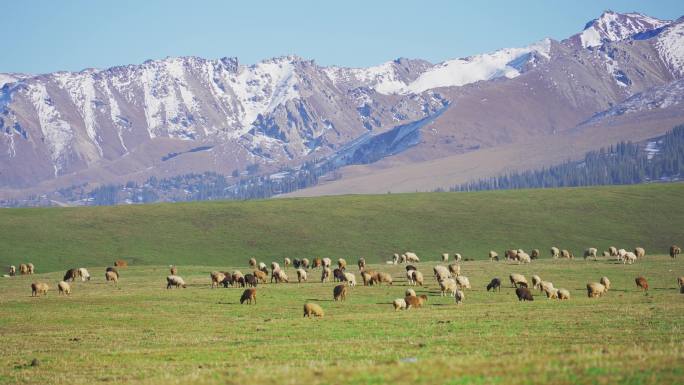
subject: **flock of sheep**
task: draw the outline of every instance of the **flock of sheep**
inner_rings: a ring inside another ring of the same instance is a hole
[[[218,271],[210,272],[211,288],[222,287],[240,287],[245,288],[239,303],[256,304],[256,288],[259,283],[266,283],[270,273],[270,283],[289,283],[288,275],[278,262],[272,262],[269,270],[266,264],[251,257],[248,262],[252,272],[245,274],[238,270],[232,272]],[[306,282],[312,269],[321,269],[321,283],[332,280],[341,283],[333,288],[333,300],[344,301],[349,293],[349,289],[357,285],[356,275],[348,270],[346,260],[342,258],[337,260],[337,267],[333,269],[331,258],[297,259],[284,258],[284,267],[293,266],[298,282]],[[439,286],[441,296],[452,296],[456,304],[461,304],[465,299],[464,290],[472,288],[468,277],[461,274],[461,255],[457,253],[453,257],[455,263],[433,266],[433,275]],[[571,298],[569,290],[562,288],[555,288],[552,282],[542,280],[538,275],[531,276],[531,286],[526,277],[521,274],[513,273],[508,277],[519,301],[534,301],[531,289],[538,290],[550,299],[567,300]],[[409,286],[424,286],[425,278],[413,263],[420,262],[420,258],[412,251],[400,255],[395,253],[388,264],[405,264],[406,276]],[[357,264],[364,287],[384,284],[393,285],[392,274],[367,269],[365,258],[359,258]],[[66,271],[62,281],[57,284],[59,294],[71,295],[71,283],[78,279],[89,281],[91,277],[86,268],[73,268]],[[421,307],[429,298],[425,295],[417,296],[413,288],[405,290],[404,297],[395,299],[392,303],[395,311]],[[639,246],[632,252],[611,247],[602,254],[606,257],[614,257],[619,261],[630,264],[645,256],[645,250]],[[595,298],[603,295],[612,287],[609,278],[604,276],[597,282],[591,282],[586,285],[588,297]],[[506,260],[528,263],[540,256],[539,250],[535,249],[529,255],[522,249],[511,249],[504,252]],[[188,287],[179,275],[176,266],[170,266],[170,275],[166,276],[167,289]],[[114,263],[114,267],[107,267],[105,271],[105,280],[117,283],[120,276],[117,268],[127,267],[126,261],[119,260]],[[304,306],[304,317],[322,317],[325,311],[317,304],[307,302]],[[43,282],[33,282],[31,286],[32,296],[46,295],[50,286]],[[572,252],[554,247],[550,248],[551,258],[575,258]],[[19,273],[23,275],[31,275],[36,271],[33,263],[20,264]],[[487,291],[500,291],[502,283],[499,278],[493,278],[486,287]],[[648,281],[640,275],[635,280],[636,286],[644,291],[648,291]],[[584,258],[597,258],[597,248],[587,248],[584,252]],[[681,248],[673,244],[669,249],[671,258],[677,257],[681,252]],[[684,294],[684,275],[678,278],[679,291]],[[16,266],[10,266],[6,278],[17,274]],[[500,256],[494,251],[489,251],[489,259],[498,261]],[[450,255],[446,253],[441,256],[442,262],[448,262]]]

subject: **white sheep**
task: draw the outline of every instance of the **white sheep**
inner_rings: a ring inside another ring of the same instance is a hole
[[[84,281],[88,280],[88,282],[91,278],[91,277],[87,269],[85,268],[79,268],[78,270],[81,277],[81,280]]]
[[[356,286],[356,279],[354,274],[350,272],[346,272],[344,273],[345,279],[346,281],[349,286],[352,287]]]
[[[449,254],[447,253],[443,253],[441,256],[441,258],[443,262],[447,262],[449,258]]]
[[[411,252],[407,252],[405,253],[404,253],[406,260],[406,262],[420,262],[420,260],[418,256],[415,253]]]
[[[411,296],[416,296],[416,294],[414,290],[410,288],[405,291],[405,295],[406,297]]]
[[[456,289],[454,297],[455,301],[456,304],[459,305],[462,303],[465,297],[465,296],[464,292],[458,289]]]
[[[626,252],[623,256],[623,264],[628,263],[626,264],[631,264],[635,262],[637,260],[637,256],[632,252]]]
[[[440,281],[439,282],[441,292],[440,296],[450,295],[454,295],[457,288],[457,285],[455,280],[451,278],[447,278]]]
[[[183,279],[182,277],[174,275],[170,275],[166,277],[167,281],[167,289],[170,289],[171,287],[182,288],[186,288],[186,284]]]
[[[534,289],[538,289],[541,290],[541,286],[542,279],[537,275],[533,275],[532,278],[532,286]]]
[[[456,278],[456,282],[460,289],[471,289],[471,286],[468,277],[462,275],[457,277]]]
[[[305,283],[307,280],[307,273],[304,269],[300,268],[299,267],[296,271],[298,279],[299,284],[300,283],[304,281]]]
[[[395,311],[400,310],[406,310],[407,308],[407,304],[404,298],[398,298],[393,301],[393,306],[395,310]]]

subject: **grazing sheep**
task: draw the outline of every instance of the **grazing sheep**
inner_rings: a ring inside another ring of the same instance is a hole
[[[170,274],[173,275],[177,275],[177,270],[176,266],[172,265],[169,266],[170,272]]]
[[[127,261],[123,260],[120,259],[120,260],[115,261],[114,265],[115,267],[124,268],[128,267],[128,265]]]
[[[510,274],[509,278],[512,285],[517,288],[518,286],[519,285],[526,288],[528,287],[528,283],[526,279],[523,275],[515,273],[511,274]]]
[[[460,264],[454,264],[456,263],[448,265],[448,269],[451,274],[455,276],[461,275],[460,274],[461,269]]]
[[[312,316],[317,317],[322,317],[324,316],[324,312],[322,308],[318,304],[310,303],[306,303],[304,306],[304,317],[308,317],[311,318]]]
[[[25,275],[28,274],[28,267],[27,265],[22,263],[19,268],[20,272],[21,275]]]
[[[346,298],[348,290],[346,285],[338,285],[334,287],[333,292],[334,301],[342,301],[346,300]]]
[[[410,270],[406,272],[407,282],[408,280],[409,285],[413,285],[415,284],[414,277],[414,273],[417,271],[415,270]]]
[[[632,264],[637,261],[637,256],[632,252],[626,252],[622,257],[623,264],[627,263],[628,264]]]
[[[637,258],[643,258],[645,255],[645,249],[641,247],[636,247],[634,251],[634,255],[635,254]]]
[[[58,283],[58,292],[61,296],[62,294],[66,295],[70,295],[71,293],[71,288],[70,284],[64,281],[62,281]]]
[[[106,270],[106,272],[110,272],[110,271],[115,273],[117,276],[118,278],[119,274],[118,270],[114,267],[107,267]]]
[[[492,291],[498,290],[499,292],[501,289],[501,280],[498,278],[493,278],[487,286],[487,288],[486,286],[487,291],[493,290]]]
[[[253,274],[249,273],[244,275],[244,280],[248,287],[257,287],[258,283],[258,281],[256,277]]]
[[[267,274],[268,274],[268,270],[267,265],[263,262],[259,262],[258,266],[258,270],[263,272]]]
[[[681,286],[680,289],[680,293],[683,294],[684,294],[684,286]]]
[[[424,282],[424,278],[422,273],[419,271],[415,270],[414,272],[413,270],[413,280],[415,285],[423,286]]]
[[[282,282],[287,283],[289,282],[287,274],[283,271],[281,270],[277,270],[272,274],[272,278],[275,277],[276,284]]]
[[[547,296],[548,299],[558,299],[558,291],[559,290],[552,287],[550,288],[545,288],[544,291]]]
[[[371,272],[363,271],[360,273],[361,275],[364,286],[367,286],[371,284],[372,276]]]
[[[616,247],[612,246],[611,245],[608,249],[610,256],[615,257],[619,256],[618,255],[618,249]]]
[[[407,262],[407,258],[406,254],[401,254],[401,256],[399,258],[399,263],[405,263]]]
[[[450,295],[454,295],[457,288],[457,285],[455,280],[451,278],[447,278],[440,281],[439,282],[440,289],[441,291],[440,295],[443,296]]]
[[[301,267],[305,269],[309,269],[310,267],[310,262],[308,258],[302,258],[301,263]]]
[[[457,262],[461,261],[463,258],[461,254],[459,253],[454,253],[454,260]]]
[[[517,255],[517,259],[519,264],[522,263],[531,263],[531,258],[527,253],[523,252],[519,252]]]
[[[366,265],[366,263],[365,258],[361,257],[358,261],[357,263],[359,270],[359,271],[363,271],[365,269]]]
[[[16,266],[12,265],[9,268],[9,272],[8,270],[9,276],[15,276],[16,274]]]
[[[531,251],[530,258],[533,259],[538,259],[540,257],[540,253],[539,249],[534,249]]]
[[[679,287],[684,287],[684,276],[680,276],[679,278],[678,276],[677,282]]]
[[[606,292],[606,287],[602,284],[597,282],[587,283],[587,294],[589,298],[596,298],[601,296],[605,294]]]
[[[332,263],[332,262],[330,258],[322,258],[323,267],[325,267],[330,268]]]
[[[260,281],[265,284],[266,283],[267,273],[264,272],[259,270],[254,270],[252,273],[256,279]]]
[[[329,280],[332,273],[330,269],[331,268],[325,267],[323,269],[322,267],[321,278],[321,283],[326,282]]]
[[[118,274],[117,274],[113,271],[107,271],[105,275],[106,281],[112,281],[115,283],[119,282],[118,281]]]
[[[465,296],[464,292],[458,289],[457,289],[454,294],[454,299],[456,304],[459,305],[462,303],[465,297]]]
[[[35,282],[31,284],[32,294],[32,296],[47,295],[49,288],[48,284],[44,283],[37,283]]]
[[[347,265],[346,259],[340,258],[338,260],[338,268],[341,270],[345,270]]]
[[[637,286],[637,287],[645,291],[645,292],[648,291],[649,286],[647,280],[642,276],[640,276],[635,279],[635,282]]]
[[[550,290],[554,289],[554,286],[552,282],[546,281],[542,281],[540,284],[540,289],[545,292]]]
[[[221,272],[224,276],[223,280],[220,281],[220,284],[222,284],[224,288],[228,288],[228,286],[233,286],[234,282],[236,284],[238,283],[233,281],[233,277],[231,273],[229,272]]]
[[[444,253],[441,255],[441,259],[443,262],[447,262],[449,258],[449,254],[448,253]]]
[[[409,265],[411,264],[407,265],[406,264],[405,268],[407,272],[411,270],[417,270],[417,268],[413,265]]]
[[[284,266],[286,267],[291,265],[292,263],[290,258],[286,257],[285,256],[283,263],[284,261]]]
[[[541,290],[541,285],[542,279],[537,275],[533,275],[532,278],[532,288]]]
[[[300,283],[304,281],[305,283],[307,280],[307,273],[303,268],[298,268],[296,271],[299,284]]]
[[[68,269],[63,278],[63,281],[70,281],[72,282],[76,280],[79,276],[79,269],[77,268]]]
[[[499,259],[498,253],[492,250],[489,251],[489,255],[490,261],[496,260],[497,262]]]
[[[585,260],[590,257],[594,257],[593,258],[595,261],[597,258],[597,249],[592,247],[591,248],[587,248],[584,252],[584,254],[583,256]]]
[[[603,250],[602,256],[607,258],[610,257],[611,257],[610,251],[609,250],[605,250],[604,252]]]
[[[606,293],[609,289],[610,290],[611,283],[608,277],[604,276],[600,278],[600,283],[605,286]]]
[[[245,290],[244,290],[242,294],[240,299],[240,303],[243,304],[247,301],[247,304],[256,304],[256,289],[254,288],[249,288]]]
[[[468,277],[464,276],[460,275],[462,276],[457,276],[455,279],[459,289],[471,289],[471,286]]]
[[[28,271],[27,274],[30,275],[34,274],[35,270],[35,266],[32,263],[28,263],[27,266]]]
[[[232,274],[231,273],[232,283],[238,286],[239,287],[245,287],[246,283],[245,278],[242,272],[238,270],[234,270]]]
[[[394,284],[393,283],[392,277],[390,274],[383,272],[377,272],[372,275],[371,281],[371,285],[375,284],[386,283],[390,285]]]
[[[399,263],[400,257],[398,253],[394,253],[392,257],[392,261],[388,261],[388,263],[395,264],[395,265]]]
[[[80,276],[82,281],[90,281],[91,277],[88,270],[85,268],[79,268],[79,276]]]
[[[280,270],[280,265],[276,262],[272,262],[271,265],[272,275],[274,271],[279,270]]]
[[[217,287],[224,281],[226,276],[224,273],[218,271],[214,271],[210,273],[211,281],[211,288],[213,288]]]
[[[395,299],[393,302],[393,306],[395,311],[402,310],[406,310],[407,308],[407,304],[405,300],[406,299],[400,298],[399,299]]]
[[[573,253],[572,252],[565,249],[561,250],[561,257],[564,258],[569,259],[573,259],[574,257]]]
[[[517,297],[519,301],[533,301],[534,299],[532,294],[530,290],[526,287],[519,287],[518,289],[517,287],[515,292]]]
[[[356,279],[354,274],[350,272],[345,272],[344,274],[346,283],[350,286],[352,287],[356,286]]]
[[[560,254],[560,249],[554,246],[555,247],[551,247],[551,250],[550,248],[552,258],[556,259],[559,258]]]
[[[562,289],[557,289],[557,298],[560,300],[569,300],[570,298],[570,292],[566,289],[564,289],[560,288]]]
[[[322,267],[322,259],[318,257],[316,257],[315,259],[314,257],[312,264],[312,268],[317,268]]]
[[[170,275],[166,277],[167,283],[167,289],[169,289],[173,287],[180,288],[186,288],[187,286],[182,277],[174,275]]]
[[[433,273],[435,277],[438,281],[441,280],[452,277],[451,276],[451,272],[450,274],[449,269],[442,265],[437,265],[433,267]]]
[[[302,263],[300,259],[296,258],[292,260],[293,264],[293,267],[296,269],[300,268]]]
[[[405,296],[416,296],[416,294],[414,290],[410,288],[405,291]]]
[[[254,258],[250,258],[248,262],[249,266],[249,267],[253,269],[257,267],[257,260]]]
[[[676,258],[681,252],[681,248],[680,247],[676,245],[672,245],[670,248],[669,253],[672,258]]]
[[[621,259],[626,255],[627,251],[624,249],[620,249],[617,251],[617,255],[619,259]]]
[[[410,262],[414,263],[416,262],[420,262],[420,260],[418,256],[415,253],[411,252],[406,252],[405,254],[404,252],[406,262]]]
[[[413,307],[417,308],[422,307],[422,306],[426,301],[427,303],[428,297],[425,295],[421,295],[419,296],[414,296],[416,297],[410,296],[404,298],[404,299],[407,305],[406,309],[409,309]]]

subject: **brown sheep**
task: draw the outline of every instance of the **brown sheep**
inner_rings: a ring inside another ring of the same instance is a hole
[[[313,259],[311,268],[317,268],[322,267],[322,259],[319,257],[317,257]]]
[[[684,287],[684,276],[679,276],[677,280],[679,288]]]
[[[107,267],[106,270],[106,272],[110,272],[110,271],[115,273],[117,276],[118,278],[119,274],[119,273],[117,269],[113,267]]]
[[[364,257],[359,258],[357,265],[358,264],[359,271],[363,271],[365,269],[366,265],[366,262]]]
[[[409,309],[413,307],[418,308],[422,307],[425,302],[427,302],[428,298],[426,295],[422,295],[418,296],[408,296],[404,298],[405,301],[407,305],[407,309]]]
[[[561,257],[564,258],[569,259],[573,259],[574,257],[573,253],[572,252],[565,249],[561,250]]]
[[[306,303],[304,306],[304,317],[322,317],[324,316],[324,312],[322,308],[318,304],[310,303]]]
[[[21,275],[25,275],[28,274],[28,267],[27,265],[22,263],[19,267],[20,273]]]
[[[68,270],[65,274],[63,278],[63,281],[67,282],[68,281],[75,281],[79,276],[80,278],[80,273],[78,268],[73,268]]]
[[[128,267],[128,263],[124,260],[120,260],[122,259],[115,261],[114,265],[115,267],[124,268]]]
[[[325,267],[322,268],[321,277],[321,283],[326,282],[328,282],[332,273],[330,269],[331,268]]]
[[[254,270],[252,274],[253,274],[255,278],[263,283],[266,283],[267,273],[265,273],[262,271],[258,270]]]
[[[68,296],[69,295],[71,294],[71,287],[68,282],[62,281],[58,283],[58,292],[61,296],[63,294]]]
[[[648,291],[649,287],[647,280],[642,276],[640,276],[635,279],[636,286],[646,292]]]
[[[250,287],[257,287],[258,283],[258,281],[256,277],[253,274],[249,273],[244,276],[244,282]]]
[[[49,288],[48,284],[44,283],[39,283],[35,282],[31,284],[32,292],[32,296],[47,295]]]
[[[518,287],[515,292],[517,297],[519,301],[534,301],[534,299],[532,294],[530,290],[526,287]]]
[[[597,282],[587,283],[587,294],[589,298],[593,298],[600,297],[607,292],[605,286],[600,283]]]
[[[371,284],[372,276],[371,272],[363,271],[360,273],[361,275],[364,286],[367,286]]]
[[[27,274],[30,275],[34,274],[35,270],[35,268],[33,264],[32,263],[28,263],[27,266],[28,271]]]
[[[557,295],[559,300],[569,300],[570,298],[570,292],[566,289],[564,289],[560,288],[562,289],[557,289]]]
[[[118,281],[118,275],[116,272],[112,271],[107,271],[105,275],[106,281],[112,281],[115,283],[119,282]]]
[[[611,283],[608,277],[604,276],[600,278],[600,283],[605,286],[606,293],[609,289],[610,290]]]
[[[346,278],[342,269],[336,268],[333,271],[333,280],[342,282],[346,281]]]
[[[645,255],[645,249],[641,247],[636,247],[634,251],[634,255],[635,254],[637,258],[643,258]]]
[[[245,290],[244,290],[242,294],[240,299],[240,303],[243,304],[247,301],[247,304],[252,304],[252,303],[256,304],[256,289],[254,288],[249,288]]]
[[[461,275],[460,274],[461,268],[459,264],[455,264],[449,264],[448,267],[449,272],[455,276]]]
[[[302,258],[300,266],[305,269],[309,269],[310,267],[310,262],[308,258]]]
[[[531,259],[538,259],[540,257],[540,253],[539,249],[533,249],[530,255]]]
[[[676,258],[681,252],[681,248],[680,247],[676,245],[672,245],[670,248],[670,255],[672,258]]]
[[[383,272],[377,272],[372,275],[371,280],[371,285],[383,283],[383,282],[388,284],[391,285],[393,284],[392,276],[390,274]]]
[[[347,297],[348,290],[346,285],[338,285],[334,287],[333,293],[334,301],[342,301],[346,300],[346,295]]]

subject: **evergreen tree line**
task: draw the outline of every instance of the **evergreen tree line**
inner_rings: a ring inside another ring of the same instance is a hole
[[[681,180],[684,170],[684,125],[679,125],[661,137],[651,140],[657,143],[657,152],[648,152],[645,144],[637,144],[630,142],[623,142],[595,151],[588,152],[582,161],[568,161],[559,165],[541,169],[510,173],[506,175],[481,179],[476,181],[453,186],[448,190],[453,191],[472,191],[510,189],[568,187],[603,185],[635,184],[659,181],[674,181]]]

